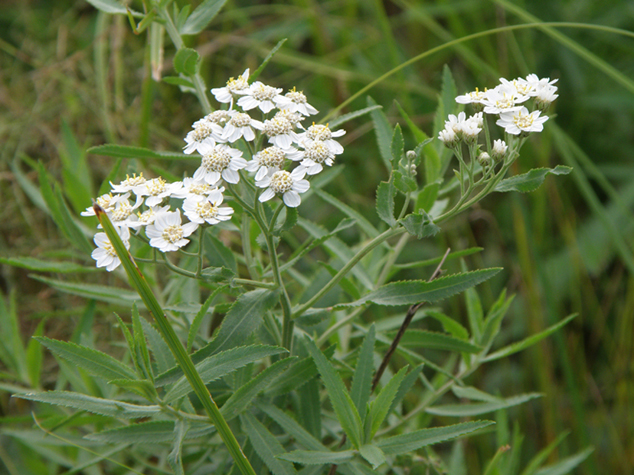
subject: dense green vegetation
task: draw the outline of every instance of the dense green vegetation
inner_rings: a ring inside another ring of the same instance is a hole
[[[530,139],[512,170],[515,175],[536,167],[572,166],[571,175],[548,178],[535,193],[493,195],[449,223],[435,238],[409,241],[398,262],[410,262],[439,257],[445,249],[484,248],[466,258],[468,268],[503,267],[505,271],[477,288],[485,310],[491,307],[504,287],[515,296],[494,348],[534,335],[575,312],[580,315],[558,332],[528,350],[479,369],[468,379],[469,384],[497,396],[541,392],[544,397],[487,416],[499,422],[492,433],[464,440],[468,473],[482,473],[499,447],[521,441],[520,467],[567,431],[571,431],[545,459],[551,464],[594,446],[594,451],[574,474],[629,473],[634,469],[634,272],[633,155],[634,54],[633,22],[627,2],[614,2],[607,8],[597,2],[423,1],[298,0],[281,3],[230,0],[201,34],[187,37],[187,45],[202,55],[201,75],[209,90],[250,67],[253,72],[279,40],[288,38],[261,75],[262,80],[286,90],[296,86],[323,115],[346,101],[339,114],[367,107],[368,96],[381,105],[391,124],[402,124],[407,150],[417,145],[398,106],[425,132],[431,136],[445,64],[452,71],[458,94],[533,72],[542,77],[558,78],[559,95],[544,133]],[[72,215],[79,215],[99,193],[117,159],[88,153],[88,148],[105,143],[145,147],[158,151],[179,151],[192,123],[204,114],[196,97],[158,78],[176,75],[171,64],[176,51],[166,35],[163,57],[151,50],[148,30],[135,36],[125,15],[107,15],[83,0],[9,1],[0,9],[0,217],[0,249],[2,300],[0,304],[0,473],[64,473],[64,458],[44,444],[45,438],[26,440],[15,434],[34,428],[31,412],[45,406],[8,396],[18,388],[52,389],[70,377],[31,335],[89,344],[120,358],[125,346],[114,312],[128,320],[131,311],[121,309],[120,295],[99,303],[65,291],[48,279],[127,287],[124,280],[97,269],[80,242],[74,248],[58,227],[40,191],[40,181],[55,179]],[[345,153],[336,160],[345,167],[324,189],[377,225],[375,189],[388,173],[379,155],[372,120],[368,114],[346,124]],[[150,159],[124,160],[114,182],[139,169],[170,178],[193,172],[191,163]],[[303,218],[318,220],[332,230],[345,215],[315,194],[301,209]],[[32,271],[42,264],[11,260],[19,256],[78,263],[79,269],[59,266],[46,273]],[[467,309],[463,297],[444,301],[443,311],[467,325]],[[391,74],[348,103],[347,99],[401,64],[436,47],[436,51]],[[392,280],[429,278],[433,266],[402,269]],[[362,340],[352,330],[333,339],[344,353],[359,346]],[[184,287],[162,304],[184,303],[192,290]],[[100,424],[86,412],[62,425]],[[361,315],[363,325],[386,316],[381,308]],[[571,22],[513,29],[504,27],[536,22]],[[424,320],[416,328],[441,329],[439,324]],[[239,249],[239,237],[226,235],[226,244]],[[93,456],[72,453],[64,456],[86,462]],[[445,265],[450,272],[460,271],[459,259]],[[355,243],[359,235],[352,231],[341,238]],[[106,473],[93,467],[82,473]],[[443,425],[457,422],[439,416]],[[467,41],[453,40],[480,33]],[[397,359],[394,373],[405,363]]]

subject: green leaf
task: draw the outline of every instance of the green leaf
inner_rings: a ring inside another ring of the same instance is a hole
[[[466,387],[454,385],[452,388],[452,392],[459,398],[463,398],[493,403],[499,403],[504,401],[504,399],[487,393],[476,388],[472,387]]]
[[[133,303],[139,303],[139,298],[137,293],[126,289],[93,284],[88,284],[73,282],[66,282],[58,280],[46,278],[38,275],[30,275],[31,278],[43,282],[52,287],[64,292],[90,299],[93,299],[119,305],[128,306]]]
[[[552,465],[543,468],[536,472],[535,475],[564,475],[569,473],[580,464],[594,451],[594,447],[589,447],[573,456],[568,457]]]
[[[391,152],[391,170],[394,171],[398,170],[400,161],[404,155],[404,141],[401,129],[399,124],[396,124],[393,131],[390,148]]]
[[[265,58],[259,67],[250,75],[248,80],[249,84],[253,83],[259,76],[275,54],[282,46],[287,40],[287,38],[284,38],[276,44]]]
[[[15,291],[10,294],[9,306],[7,306],[2,292],[0,292],[0,336],[0,358],[8,368],[12,369],[15,374],[26,383],[28,380],[28,373],[26,365],[26,354],[24,346],[23,346],[15,300],[16,296]]]
[[[503,348],[493,353],[486,356],[482,361],[485,362],[492,361],[509,356],[525,349],[533,345],[560,329],[578,315],[576,314],[572,314],[556,324],[537,334]]]
[[[386,462],[385,456],[383,452],[380,448],[375,445],[363,445],[359,450],[360,455],[369,463],[371,464],[373,469],[375,469],[379,466]]]
[[[267,404],[262,404],[257,406],[260,409],[270,417],[288,434],[295,439],[297,443],[310,450],[317,451],[327,451],[328,449],[317,439],[305,429],[290,416],[275,406]]]
[[[394,217],[395,202],[394,201],[396,190],[392,182],[389,182],[381,182],[377,188],[376,197],[376,208],[378,216],[391,227],[393,227],[398,223]]]
[[[196,8],[188,18],[179,32],[182,35],[196,35],[204,30],[219,12],[227,1],[225,0],[206,0]]]
[[[25,355],[26,369],[28,374],[31,387],[36,388],[40,386],[40,379],[42,366],[43,354],[42,346],[35,338],[43,336],[44,326],[46,320],[42,319],[32,335],[27,346]]]
[[[470,422],[441,427],[427,429],[423,429],[395,436],[379,441],[376,445],[383,450],[384,453],[390,455],[397,455],[412,452],[426,446],[457,438],[489,426],[496,423],[492,421],[475,421]]]
[[[398,102],[394,101],[395,104],[399,112],[407,124],[414,137],[417,142],[423,142],[428,139],[428,136],[414,123],[406,112]]]
[[[234,253],[223,243],[217,238],[209,233],[205,233],[204,242],[204,247],[205,255],[207,258],[211,267],[224,267],[230,270],[236,275],[238,272],[236,260]]]
[[[299,388],[317,375],[318,371],[311,357],[306,357],[296,362],[287,372],[283,380],[281,381],[277,381],[275,386],[267,391],[267,394],[272,397],[290,393],[290,392]]]
[[[380,155],[388,171],[391,170],[390,164],[392,159],[391,150],[391,142],[393,131],[383,111],[379,109],[373,109],[371,115],[377,139]],[[376,106],[376,102],[368,95],[367,100],[368,107]]]
[[[78,345],[74,343],[55,340],[44,337],[37,337],[38,341],[56,355],[84,369],[93,375],[107,380],[120,379],[137,379],[136,375],[133,370],[116,359],[102,352],[83,346]]]
[[[155,416],[161,412],[161,407],[157,405],[147,406],[132,404],[121,401],[94,397],[74,392],[64,391],[47,391],[45,392],[15,394],[14,397],[82,410],[97,414],[118,418],[134,419]]]
[[[315,194],[324,200],[337,208],[349,217],[353,219],[358,226],[371,238],[378,236],[379,232],[363,215],[333,196],[324,191],[319,189],[315,189]]]
[[[358,412],[340,376],[321,351],[312,340],[306,337],[305,341],[307,349],[314,361],[321,376],[338,419],[350,442],[357,448],[361,445],[361,420]]]
[[[226,288],[225,286],[221,286],[214,290],[205,301],[196,315],[193,320],[188,333],[187,346],[187,352],[191,351],[193,344],[203,320],[203,319],[207,314],[212,302],[219,292]]]
[[[571,167],[559,165],[553,169],[543,168],[533,169],[524,174],[507,178],[498,183],[493,191],[502,192],[517,191],[522,193],[534,191],[544,182],[545,178],[548,174],[559,175],[566,175],[573,171]]]
[[[0,257],[0,263],[33,271],[43,272],[64,273],[92,272],[99,270],[95,267],[87,267],[71,262],[64,262],[48,261],[30,257]]]
[[[392,412],[396,407],[404,398],[407,393],[417,381],[420,374],[423,368],[424,364],[420,364],[409,373],[407,375],[403,380],[399,387],[395,397],[392,401],[388,414]]]
[[[151,323],[144,318],[141,318],[140,320],[150,348],[156,362],[156,369],[158,373],[162,373],[168,370],[174,366],[176,362],[165,340]]]
[[[426,213],[424,209],[420,209],[418,213],[413,213],[408,215],[404,218],[399,220],[399,223],[406,229],[408,233],[420,239],[427,237],[433,236],[439,232],[440,228],[434,224],[432,218]]]
[[[483,348],[465,340],[441,333],[422,330],[409,329],[402,337],[400,344],[406,347],[425,349],[423,348],[469,353],[479,353]],[[397,334],[395,332],[387,335],[392,338]]]
[[[225,267],[208,267],[203,269],[201,273],[201,277],[208,283],[231,283],[233,279],[235,279],[236,275],[233,271]]]
[[[133,303],[131,315],[132,313],[133,334],[134,346],[136,353],[136,360],[139,365],[139,369],[143,379],[148,379],[153,380],[153,376],[150,361],[150,357],[145,336],[138,311],[138,308]]]
[[[468,330],[455,320],[448,316],[439,312],[432,311],[428,311],[427,314],[430,317],[435,319],[441,323],[445,332],[449,333],[455,337],[464,340],[469,340],[469,335]]]
[[[86,439],[102,442],[111,443],[141,443],[146,444],[169,443],[174,442],[175,429],[175,425],[173,421],[153,421],[137,423],[115,429],[107,430],[85,436]],[[191,429],[186,433],[187,438],[191,438],[206,435],[214,431],[214,427],[209,423],[190,422]]]
[[[466,417],[480,415],[515,406],[544,395],[537,393],[527,393],[529,394],[520,395],[504,399],[500,401],[469,404],[453,404],[449,405],[433,406],[426,409],[428,413],[441,416],[462,417]]]
[[[423,214],[418,212],[422,210],[428,213],[430,211],[438,196],[438,193],[440,189],[440,181],[436,181],[431,183],[426,184],[416,198],[416,202],[414,208],[414,212],[418,214]]]
[[[538,452],[529,462],[526,466],[520,475],[534,475],[539,468],[542,464],[557,447],[569,434],[569,432],[563,432],[553,441],[546,447]]]
[[[291,230],[297,223],[298,219],[298,213],[297,208],[290,208],[285,206],[281,213],[284,215],[284,221],[281,222],[281,224],[277,223],[274,230],[273,230],[272,234],[276,236],[280,236],[284,233]],[[284,206],[281,203],[280,206]]]
[[[87,0],[89,3],[99,10],[111,14],[120,14],[127,15],[128,9],[122,4],[116,0]],[[136,17],[142,17],[144,14],[131,10],[132,15]]]
[[[307,465],[312,465],[335,464],[339,465],[351,461],[355,453],[355,452],[351,450],[337,452],[323,451],[306,451],[296,450],[277,457],[292,462]]]
[[[304,427],[317,439],[321,439],[322,427],[321,421],[322,413],[321,408],[320,391],[321,387],[317,377],[311,379],[303,385],[297,391],[297,395],[299,400],[298,417]]]
[[[183,419],[179,419],[175,421],[174,434],[173,449],[167,457],[169,463],[176,475],[185,475],[184,468],[183,468],[181,452],[183,443],[189,427],[189,422]]]
[[[166,77],[162,77],[162,81],[168,84],[180,86],[189,88],[194,89],[195,87],[193,83],[189,80],[181,77],[175,76],[164,76]]]
[[[234,371],[239,368],[263,358],[269,356],[286,352],[283,348],[261,345],[252,345],[254,346],[240,347],[218,353],[209,357],[196,365],[196,369],[204,383],[206,384]],[[164,397],[165,402],[171,402],[188,394],[193,390],[186,379],[183,377],[177,381]],[[156,384],[160,386],[170,382],[174,377],[169,377],[162,378],[160,375],[156,380]]]
[[[372,324],[367,333],[362,344],[353,377],[350,395],[359,413],[361,420],[365,419],[365,414],[367,409],[367,405],[371,392],[371,387],[374,370],[374,359],[373,359],[375,339],[375,325]]]
[[[464,273],[456,274],[440,278],[431,282],[421,281],[404,281],[387,284],[352,303],[339,305],[338,307],[358,306],[370,302],[380,305],[390,306],[401,305],[409,305],[422,302],[432,302],[444,299],[461,292],[468,288],[488,280],[499,272],[502,268],[490,268]]]
[[[109,384],[125,389],[125,390],[136,394],[150,401],[155,401],[156,399],[157,393],[153,383],[148,380],[138,380],[118,379],[108,381]]]
[[[273,434],[271,434],[265,426],[252,415],[248,413],[240,418],[243,426],[248,436],[250,441],[258,455],[274,475],[291,475],[297,473],[292,463],[278,456],[285,454],[285,450]]]
[[[506,314],[514,298],[513,296],[506,298],[506,290],[503,290],[498,299],[490,309],[484,322],[482,333],[479,341],[482,346],[488,351],[496,336],[498,335],[502,321]]]
[[[399,388],[407,373],[408,366],[405,366],[398,371],[382,389],[376,399],[371,403],[369,412],[371,424],[368,441],[371,441],[374,436],[387,416],[392,406],[392,402]]]
[[[175,70],[179,73],[189,76],[195,76],[200,68],[201,58],[197,51],[191,48],[182,47],[184,48],[179,49],[175,56],[173,61]]]
[[[329,127],[333,130],[339,126],[351,120],[361,116],[369,113],[378,109],[382,109],[382,106],[378,105],[375,105],[368,107],[355,111],[345,114],[333,120],[329,121]]]
[[[295,361],[297,357],[290,357],[278,361],[262,371],[257,376],[253,378],[234,392],[221,408],[221,413],[225,418],[228,421],[240,414],[248,408],[258,394],[267,388],[283,375]]]
[[[92,147],[87,150],[88,153],[119,158],[147,158],[168,160],[191,159],[194,157],[182,153],[166,152],[159,152],[140,147],[132,146],[126,146],[114,144],[105,144],[93,147]]]

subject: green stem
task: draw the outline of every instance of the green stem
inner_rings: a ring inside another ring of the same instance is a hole
[[[199,246],[197,256],[198,260],[197,265],[196,277],[199,278],[201,274],[203,266],[203,261],[204,239],[204,235],[206,230],[207,229],[203,227],[200,232],[199,241]]]
[[[243,475],[256,475],[254,470],[242,451],[234,435],[196,369],[192,360],[168,320],[164,312],[140,270],[132,259],[107,215],[101,207],[95,204],[95,212],[116,252],[120,259],[133,286],[137,290],[145,305],[154,317],[160,332],[193,389],[229,451],[234,461]]]

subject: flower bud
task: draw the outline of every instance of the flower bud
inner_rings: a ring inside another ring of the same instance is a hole
[[[505,157],[508,147],[504,141],[500,139],[494,141],[492,151],[492,158],[497,162],[502,161]]]
[[[480,153],[477,159],[479,163],[485,171],[491,164],[492,162],[490,155],[487,152],[484,152]]]

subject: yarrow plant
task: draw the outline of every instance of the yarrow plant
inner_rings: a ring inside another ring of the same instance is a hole
[[[56,390],[17,394],[22,398],[98,414],[98,419],[83,418],[81,430],[95,446],[116,443],[118,448],[97,454],[120,465],[142,463],[144,468],[163,473],[170,468],[175,473],[310,474],[401,474],[422,463],[437,473],[447,473],[428,446],[467,437],[495,423],[475,417],[529,401],[539,395],[529,393],[506,398],[471,387],[468,379],[481,365],[504,358],[541,340],[571,320],[573,316],[528,339],[491,352],[513,298],[503,291],[485,314],[474,287],[499,273],[497,268],[468,271],[463,261],[458,273],[443,275],[449,262],[470,255],[479,249],[449,250],[424,263],[396,264],[410,240],[434,237],[442,224],[494,192],[535,190],[549,174],[567,174],[567,167],[534,169],[522,175],[506,177],[528,137],[543,130],[548,108],[557,95],[556,81],[531,75],[510,81],[502,79],[497,87],[441,99],[474,108],[471,114],[455,110],[429,139],[406,151],[406,140],[399,125],[392,127],[383,112],[369,99],[367,108],[317,123],[317,110],[302,91],[284,89],[257,80],[269,58],[252,75],[249,68],[211,91],[220,108],[212,111],[199,69],[200,56],[183,45],[178,29],[186,25],[189,9],[171,11],[161,4],[146,17],[151,24],[155,14],[177,46],[172,82],[197,95],[206,113],[185,130],[181,154],[107,144],[90,149],[95,153],[127,158],[144,157],[175,158],[190,165],[180,181],[135,170],[96,199],[81,215],[99,222],[90,251],[97,267],[129,280],[144,307],[132,306],[129,326],[117,316],[128,353],[119,360],[88,346],[43,338],[38,340],[53,353],[83,370],[80,375],[68,375]],[[375,219],[369,219],[343,200],[320,189],[346,165],[342,123],[371,114],[389,177],[377,186]],[[330,230],[299,216],[303,203],[318,196],[347,217]],[[469,328],[437,308],[423,307],[466,292]],[[78,283],[79,295],[129,304],[132,297]],[[425,279],[394,281],[397,272],[427,265],[436,267]],[[443,327],[443,333],[408,327],[421,315]],[[65,414],[45,426],[64,429],[75,417]],[[354,227],[360,238],[352,243],[338,233]],[[461,419],[439,427],[435,415]],[[81,229],[75,226],[66,234],[86,240]],[[415,136],[426,136],[408,120]],[[495,455],[488,467],[495,467],[502,455]],[[447,68],[443,83],[454,83]],[[391,358],[398,353],[411,367]],[[458,405],[452,399],[475,401]],[[505,466],[518,468],[515,458]],[[454,177],[445,177],[453,165]]]

